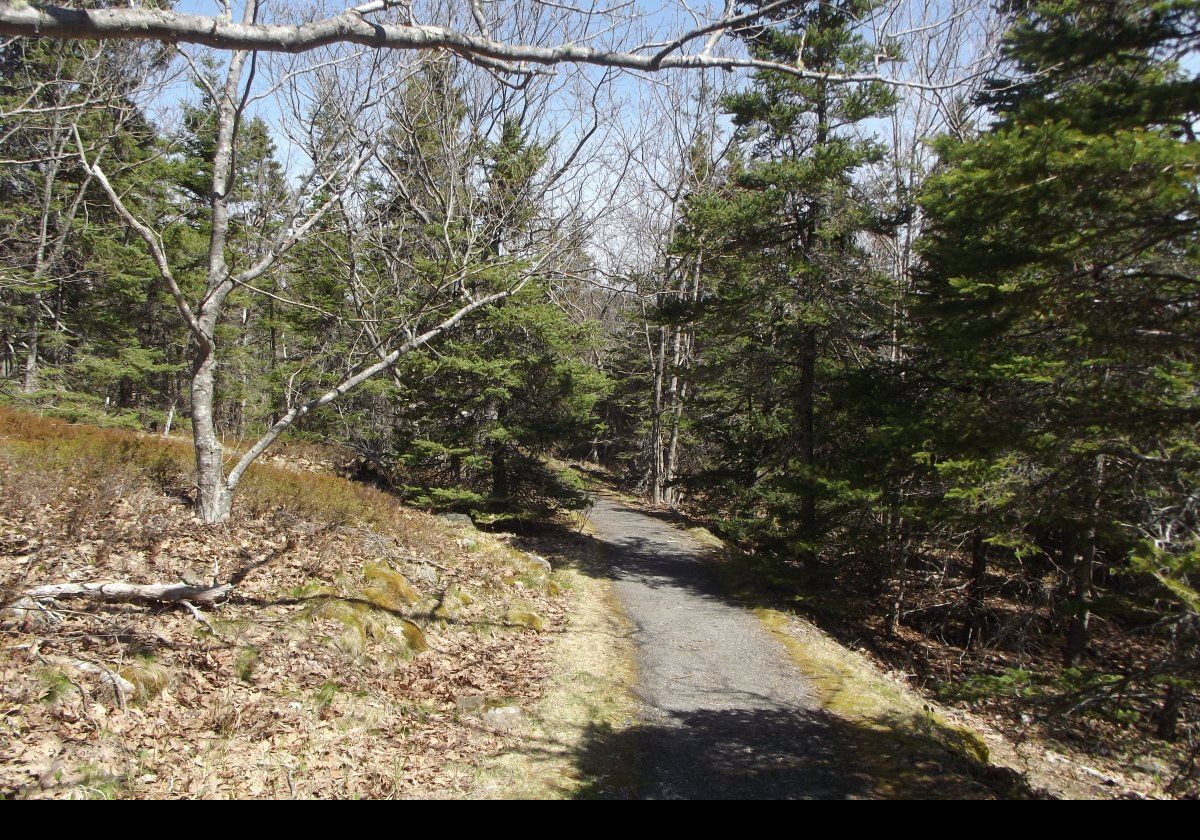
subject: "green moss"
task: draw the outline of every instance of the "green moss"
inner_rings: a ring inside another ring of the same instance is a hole
[[[309,620],[326,619],[334,621],[342,626],[344,631],[332,640],[334,646],[354,659],[374,652],[384,660],[389,656],[407,656],[428,650],[428,643],[421,628],[410,620],[396,616],[389,611],[377,608],[373,603],[339,598],[318,601],[301,615]]]
[[[530,609],[519,607],[511,607],[506,614],[506,622],[510,624],[531,629],[539,633],[543,631],[545,627],[545,621],[543,617],[536,612]]]
[[[804,632],[793,630],[789,616],[774,609],[760,608],[754,612],[787,651],[790,657],[819,690],[823,708],[859,726],[863,748],[861,757],[872,769],[872,774],[889,793],[900,795],[937,786],[940,768],[935,758],[936,771],[926,770],[926,762],[932,751],[942,750],[969,765],[983,770],[989,763],[989,748],[976,733],[948,722],[906,688],[886,678],[858,654],[844,648],[814,629]]]
[[[402,632],[403,636],[407,643],[410,650],[415,653],[427,651],[429,647],[425,634],[417,624],[408,620],[401,620]]]
[[[371,564],[363,568],[363,576],[369,585],[361,591],[361,597],[382,609],[394,612],[399,612],[419,599],[419,595],[402,573],[378,564]]]

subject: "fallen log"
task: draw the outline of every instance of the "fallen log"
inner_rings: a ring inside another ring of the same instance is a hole
[[[23,592],[21,598],[36,600],[52,598],[87,597],[110,601],[142,601],[168,603],[188,602],[205,606],[212,606],[227,595],[232,588],[232,584],[222,584],[204,587],[182,583],[174,584],[132,584],[124,582],[90,582],[43,585]]]
[[[234,586],[228,583],[204,587],[182,583],[174,584],[134,584],[116,581],[106,582],[68,583],[43,585],[23,592],[10,607],[18,621],[23,622],[35,611],[45,613],[40,601],[73,598],[87,598],[112,602],[140,602],[174,604],[184,604],[194,610],[195,605],[211,607],[228,595]]]

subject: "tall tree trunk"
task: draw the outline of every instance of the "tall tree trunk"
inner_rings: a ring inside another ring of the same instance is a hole
[[[270,404],[269,425],[273,425],[283,413],[278,404],[277,396],[274,392],[277,384],[275,376],[278,363],[278,341],[277,328],[275,320],[275,302],[273,297],[267,300],[268,313],[267,318],[269,326],[268,336],[269,340],[268,383]],[[457,472],[455,481],[458,481]]]
[[[663,445],[663,464],[660,479],[661,488],[660,493],[661,503],[669,507],[674,507],[675,495],[672,483],[676,469],[675,461],[678,445],[679,427],[681,419],[681,382],[679,373],[683,360],[683,329],[677,326],[672,331],[672,362],[664,409],[668,422],[667,439]]]
[[[44,170],[40,204],[40,217],[34,264],[32,275],[35,289],[31,296],[30,308],[28,314],[27,351],[23,375],[23,391],[28,394],[36,390],[38,373],[40,328],[42,301],[40,284],[47,271],[47,253],[49,244],[51,208],[54,188],[59,167],[59,160],[65,148],[65,135],[62,130],[62,112],[56,110],[51,137],[51,148],[54,154]]]
[[[2,367],[0,367],[0,377],[6,380],[13,375],[15,368],[15,350],[11,337],[6,329],[0,335],[0,342],[3,346],[3,352],[0,356],[0,363],[2,363]]]
[[[815,454],[815,377],[817,354],[817,331],[815,326],[806,326],[801,337],[799,366],[800,370],[796,409],[800,435],[800,457],[805,473],[800,504],[800,523],[803,541],[807,544],[800,559],[809,570],[815,570],[818,564],[816,509]],[[819,151],[829,143],[829,97],[826,82],[820,81],[817,85],[815,112],[816,118],[815,145]],[[805,247],[810,252],[819,252],[823,244],[821,226],[828,209],[815,199],[809,216]],[[803,295],[805,306],[813,306],[817,293],[809,281]],[[895,621],[899,621],[897,608]]]
[[[1158,737],[1172,743],[1178,739],[1178,726],[1182,704],[1183,696],[1176,682],[1169,682],[1166,688],[1162,704],[1158,713],[1156,731]]]
[[[1072,610],[1063,657],[1065,667],[1075,666],[1085,653],[1090,640],[1090,622],[1093,591],[1095,545],[1095,528],[1090,528],[1083,550],[1078,554],[1072,571],[1073,585]]]
[[[968,648],[979,648],[984,640],[984,590],[988,565],[987,558],[987,547],[982,532],[977,531],[972,538],[971,547],[971,575],[967,595],[968,603],[967,608],[969,628],[968,637]]]
[[[29,313],[29,321],[26,346],[26,358],[23,373],[23,392],[29,394],[35,391],[37,386],[40,324],[41,294],[36,292],[32,295]],[[35,273],[35,278],[40,274],[40,270]]]
[[[652,345],[647,334],[652,366],[652,398],[651,413],[649,487],[651,504],[657,507],[663,503],[664,472],[664,441],[662,424],[665,370],[666,337],[664,328],[659,328],[657,348]]]
[[[678,491],[673,485],[678,473],[678,460],[680,432],[689,383],[684,373],[692,354],[693,333],[690,328],[681,325],[676,327],[674,333],[673,364],[669,392],[670,431],[664,459],[664,502],[669,507],[674,507],[679,501]],[[686,278],[682,271],[679,292],[680,299],[693,303],[697,300],[703,257],[697,255],[690,278]]]
[[[800,502],[800,522],[802,538],[807,544],[800,559],[805,566],[811,570],[817,566],[818,554],[815,543],[817,538],[816,517],[815,448],[815,388],[816,330],[809,327],[803,337],[800,364],[800,376],[796,407],[801,438],[800,455],[805,472],[804,487]]]
[[[890,516],[896,527],[888,529],[896,533],[896,538],[893,561],[893,576],[896,580],[896,591],[889,609],[887,627],[889,635],[895,636],[899,633],[903,611],[903,605],[906,594],[907,578],[908,542],[907,523],[894,508]]]
[[[169,439],[173,424],[176,408],[176,403],[174,398],[172,398],[166,417],[163,428],[162,435],[163,439]]]
[[[217,362],[215,337],[224,304],[233,287],[226,255],[230,222],[230,199],[234,184],[234,157],[240,113],[239,93],[244,65],[249,53],[237,52],[232,55],[223,88],[217,103],[217,127],[209,201],[211,226],[208,253],[206,295],[195,316],[193,374],[191,390],[197,490],[196,503],[198,516],[206,525],[226,521],[231,511],[232,492],[226,482],[223,460],[223,448],[216,429],[214,410]],[[257,3],[251,0],[244,11],[245,20],[251,20],[256,13]]]
[[[492,498],[505,499],[509,497],[509,471],[508,452],[505,451],[506,445],[502,440],[496,440],[492,445]],[[490,414],[497,424],[504,426],[504,404],[496,402],[490,409]]]

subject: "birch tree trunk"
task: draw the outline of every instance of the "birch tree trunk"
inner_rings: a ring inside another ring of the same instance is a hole
[[[196,315],[191,394],[197,489],[196,502],[198,516],[206,525],[225,521],[230,514],[233,488],[227,486],[224,468],[224,450],[216,428],[214,412],[217,360],[216,330],[226,300],[234,285],[226,258],[230,220],[229,200],[234,184],[234,149],[240,115],[239,100],[243,71],[249,53],[241,50],[231,55],[225,80],[217,102],[216,135],[209,200],[211,229],[208,253],[206,293]],[[245,11],[246,19],[253,20],[256,3],[249,2]]]
[[[32,292],[28,318],[27,351],[22,384],[24,393],[29,394],[36,390],[38,373],[40,328],[42,301],[40,283],[46,274],[52,198],[58,174],[62,151],[65,144],[62,128],[62,111],[55,111],[49,146],[53,154],[45,167],[39,208],[40,214],[38,236],[32,277],[36,288]]]

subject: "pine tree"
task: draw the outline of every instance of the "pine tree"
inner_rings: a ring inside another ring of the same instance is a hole
[[[894,103],[894,92],[878,84],[846,86],[769,71],[755,73],[752,88],[726,99],[739,143],[724,188],[692,197],[677,249],[704,255],[705,295],[696,310],[700,358],[693,414],[698,436],[709,441],[708,464],[691,481],[723,515],[731,532],[784,555],[815,563],[822,534],[833,525],[839,501],[836,474],[837,431],[832,427],[831,382],[841,376],[849,358],[846,348],[869,335],[882,279],[869,264],[860,235],[887,227],[854,176],[882,154],[879,145],[855,130],[867,120],[885,113]],[[787,22],[779,28],[751,27],[744,32],[748,47],[756,57],[786,62],[800,58],[809,69],[832,74],[857,73],[872,65],[873,55],[856,32],[858,22],[874,7],[870,0],[813,4],[768,15]]]
[[[97,63],[80,44],[18,41],[9,42],[0,53],[4,81],[0,99],[17,107],[17,116],[4,134],[4,157],[11,161],[0,181],[4,203],[2,259],[18,283],[4,290],[0,320],[7,337],[6,378],[17,371],[13,337],[24,339],[23,397],[66,417],[139,425],[162,409],[161,385],[175,371],[152,313],[156,296],[153,266],[137,248],[131,247],[123,227],[104,203],[95,184],[79,164],[76,137],[93,154],[105,157],[118,169],[120,188],[149,197],[162,197],[157,133],[128,96],[141,78],[165,60],[163,49],[108,45]]]
[[[1069,573],[1062,586],[1068,621],[1063,659],[1073,665],[1086,653],[1096,580],[1124,569],[1145,515],[1145,496],[1177,486],[1180,473],[1195,473],[1195,425],[1200,418],[1196,233],[1200,218],[1196,182],[1200,160],[1191,130],[1200,111],[1200,83],[1177,63],[1196,44],[1199,7],[1195,2],[1108,2],[1063,0],[1023,5],[1005,44],[1015,77],[997,80],[986,97],[998,119],[992,129],[975,141],[942,145],[945,167],[923,199],[932,223],[925,244],[920,310],[929,351],[923,365],[934,387],[929,408],[937,429],[925,454],[953,504],[943,509],[991,544],[1022,556],[1048,555]]]
[[[405,472],[409,496],[426,505],[516,511],[582,504],[583,498],[568,477],[548,470],[543,458],[557,449],[590,438],[594,431],[594,405],[606,386],[604,376],[590,367],[585,350],[597,340],[593,325],[575,323],[548,298],[548,279],[535,276],[520,293],[482,315],[469,330],[464,330],[433,353],[414,354],[398,371],[395,399],[399,406],[394,446]],[[469,221],[481,242],[478,263],[458,272],[467,278],[461,292],[478,295],[511,285],[537,255],[529,253],[530,227],[546,210],[534,200],[536,180],[545,160],[545,148],[530,140],[518,120],[504,120],[496,139],[476,138],[483,182],[475,215]]]

